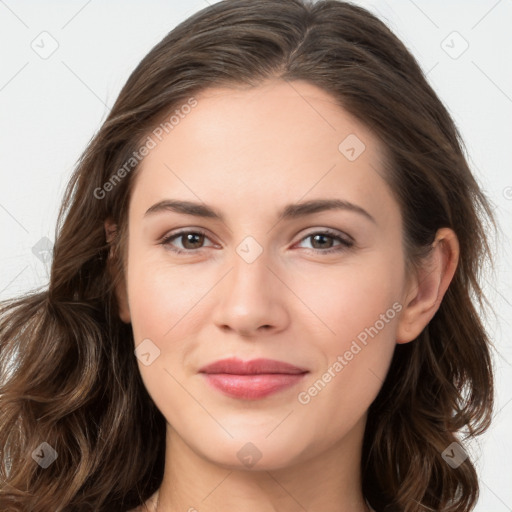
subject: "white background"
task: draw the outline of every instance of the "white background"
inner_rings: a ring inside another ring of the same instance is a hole
[[[106,117],[121,87],[143,56],[179,22],[207,5],[206,0],[181,2],[177,0],[126,1],[70,0],[66,2],[0,0],[0,262],[0,299],[5,299],[47,283],[49,262],[41,257],[41,247],[54,241],[56,217],[66,182],[79,156]],[[508,0],[448,1],[390,0],[355,2],[377,14],[405,43],[428,74],[428,79],[451,113],[465,140],[469,161],[480,183],[490,198],[501,225],[502,237],[497,243],[496,275],[486,283],[486,290],[496,312],[487,323],[498,351],[495,360],[497,384],[497,404],[493,427],[472,448],[481,478],[482,493],[476,512],[512,512],[512,378],[511,299],[512,165],[512,79],[510,26],[512,21],[512,2]],[[46,49],[58,44],[56,51],[45,60],[31,48],[44,43]],[[467,50],[454,59],[467,43]]]

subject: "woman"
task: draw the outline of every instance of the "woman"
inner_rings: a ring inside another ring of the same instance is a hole
[[[410,53],[383,23],[363,8],[337,1],[224,0],[199,12],[179,25],[142,60],[127,82],[101,129],[87,148],[69,183],[60,214],[48,290],[3,303],[0,327],[0,357],[3,379],[0,395],[0,444],[5,462],[0,489],[0,509],[11,510],[292,511],[471,511],[478,497],[478,478],[463,443],[487,429],[492,412],[493,386],[489,341],[476,309],[483,296],[477,278],[488,251],[485,230],[492,213],[467,164],[457,128]]]

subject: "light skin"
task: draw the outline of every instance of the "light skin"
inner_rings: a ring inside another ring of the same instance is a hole
[[[138,170],[129,207],[127,253],[124,277],[117,289],[121,320],[131,323],[136,346],[148,338],[161,352],[148,367],[137,360],[146,389],[167,421],[165,475],[159,491],[159,511],[288,512],[303,511],[362,512],[367,510],[361,490],[360,459],[367,411],[383,384],[396,344],[413,341],[433,317],[455,272],[459,251],[456,235],[448,228],[439,229],[430,256],[416,273],[406,274],[400,208],[381,174],[383,149],[378,139],[322,90],[306,82],[272,80],[255,88],[212,88],[196,96],[198,105],[146,156]],[[202,366],[225,357],[278,359],[309,370],[302,383],[256,401],[229,397],[210,387],[198,372]],[[356,355],[307,404],[299,403],[298,394],[309,389],[349,348],[358,335],[381,319],[395,303],[399,309]],[[284,206],[317,199],[336,199],[355,205],[367,214],[352,208],[333,209],[277,220]],[[145,214],[156,203],[169,199],[206,204],[223,216],[223,220],[164,210]],[[341,142],[354,133],[366,148],[353,162],[338,149]],[[251,442],[262,456],[253,467],[246,466],[236,453]],[[245,246],[252,255],[258,246],[263,252],[249,264],[236,250],[248,235],[258,243]],[[182,231],[200,234],[194,238],[176,237],[162,246],[163,237]],[[105,229],[108,234],[116,227],[107,219]],[[177,255],[172,248],[189,252]]]

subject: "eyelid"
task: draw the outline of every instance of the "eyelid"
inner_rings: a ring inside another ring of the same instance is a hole
[[[317,255],[321,255],[325,256],[333,254],[340,254],[354,247],[355,245],[355,240],[349,235],[343,232],[329,228],[317,228],[302,235],[298,242],[295,243],[294,246],[315,235],[321,235],[329,237],[338,241],[339,244],[329,248],[324,249],[306,248],[302,248],[308,252]]]
[[[331,228],[323,227],[325,228],[315,228],[305,234],[303,234],[300,240],[306,238],[315,234],[327,234],[330,236],[339,238],[345,241],[345,242],[355,244],[355,239],[346,232]]]
[[[166,245],[170,243],[171,240],[178,238],[183,235],[193,233],[202,235],[212,241],[212,245],[215,245],[211,239],[207,231],[202,228],[190,227],[182,228],[175,232],[168,233],[161,237],[158,243],[162,245]],[[181,249],[177,249],[176,252],[184,252],[193,253],[203,248],[193,249],[187,250]]]
[[[322,228],[316,227],[303,234],[299,240],[294,243],[292,247],[315,235],[324,235],[339,241],[339,245],[329,248],[324,249],[306,248],[303,249],[316,255],[339,254],[355,246],[355,239],[346,233],[332,228]],[[207,247],[202,247],[195,249],[182,249],[174,247],[172,249],[170,242],[186,234],[199,234],[210,240],[213,243],[209,247],[215,246],[215,242],[213,242],[205,229],[193,227],[187,227],[165,235],[160,239],[159,243],[175,254],[187,254],[192,255],[197,253]]]

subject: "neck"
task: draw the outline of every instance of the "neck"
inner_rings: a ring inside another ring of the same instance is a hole
[[[325,512],[366,512],[370,510],[362,495],[360,461],[364,424],[364,420],[335,445],[328,444],[322,452],[315,446],[315,457],[303,456],[293,464],[281,467],[277,464],[266,467],[261,464],[250,469],[217,464],[200,456],[188,446],[182,438],[168,425],[166,444],[166,461],[163,481],[157,496],[155,512],[171,512],[179,510],[209,512],[220,510],[231,512],[243,510],[247,512],[294,512],[298,510],[321,510]]]

